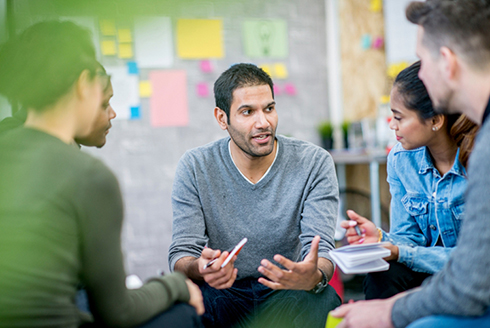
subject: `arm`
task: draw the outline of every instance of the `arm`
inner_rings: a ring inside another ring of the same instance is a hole
[[[173,232],[172,243],[169,250],[169,263],[171,270],[183,272],[187,276],[195,280],[204,280],[211,286],[218,289],[228,288],[232,286],[237,276],[237,269],[233,267],[235,258],[222,269],[221,265],[229,253],[204,247],[208,240],[206,233],[204,214],[201,205],[197,183],[190,161],[190,157],[187,153],[180,161],[177,169],[172,192],[173,220]],[[204,270],[204,265],[215,258],[219,259],[210,267]]]
[[[185,277],[179,273],[153,279],[138,290],[127,290],[125,284],[125,273],[121,248],[121,230],[123,214],[122,200],[116,179],[106,167],[97,162],[86,175],[92,178],[81,181],[81,187],[77,196],[77,210],[80,226],[82,279],[86,286],[92,310],[96,319],[109,326],[132,326],[143,322],[169,307],[176,301],[188,302],[190,297]]]
[[[487,122],[481,130],[470,161],[468,186],[466,195],[465,218],[458,240],[458,245],[451,254],[449,260],[441,271],[437,274],[419,291],[397,301],[393,308],[392,318],[396,327],[401,327],[421,317],[440,314],[466,316],[478,316],[484,314],[490,305],[490,282],[488,271],[490,264],[490,258],[488,254],[490,247],[490,225],[485,222],[490,212],[490,196],[488,189],[490,182],[490,174],[488,174],[488,163],[490,156],[490,150],[485,141],[490,137],[489,130],[490,126]]]
[[[338,213],[338,185],[332,158],[327,152],[321,151],[314,160],[319,165],[314,165],[310,174],[310,179],[305,185],[305,197],[301,214],[301,233],[299,237],[302,244],[302,262],[294,262],[280,255],[275,255],[273,259],[287,269],[282,270],[267,260],[262,260],[258,270],[269,279],[259,278],[259,282],[273,289],[289,289],[310,290],[321,281],[322,275],[319,269],[321,269],[329,279],[333,276],[334,266],[327,252],[335,248],[334,243],[335,224]]]

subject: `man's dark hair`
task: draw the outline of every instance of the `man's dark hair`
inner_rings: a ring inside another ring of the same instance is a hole
[[[487,68],[490,64],[490,0],[428,0],[424,2],[413,1],[409,4],[406,10],[406,16],[409,21],[415,24],[422,26],[424,30],[424,36],[422,41],[430,50],[434,55],[438,56],[440,47],[445,46],[454,51],[464,58],[466,62],[476,68]]]
[[[236,89],[244,87],[264,85],[269,85],[272,93],[272,97],[274,98],[273,83],[269,75],[260,68],[253,64],[240,63],[232,66],[224,72],[221,75],[216,81],[214,85],[214,90],[216,106],[224,111],[227,115],[228,125],[230,122],[230,109],[233,99],[233,93]]]
[[[6,42],[0,49],[0,91],[9,101],[18,103],[21,107],[42,110],[58,101],[60,97],[68,92],[80,75],[83,70],[88,69],[92,78],[100,66],[96,61],[94,48],[89,31],[71,22],[63,21],[46,21],[32,25],[20,34]]]

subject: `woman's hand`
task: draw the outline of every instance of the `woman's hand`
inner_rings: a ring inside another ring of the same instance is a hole
[[[351,220],[341,222],[341,227],[347,229],[346,233],[348,244],[377,243],[379,239],[379,232],[373,222],[359,215],[355,212],[351,210],[347,210],[347,215]],[[358,235],[354,227],[358,226],[361,232],[361,236]]]

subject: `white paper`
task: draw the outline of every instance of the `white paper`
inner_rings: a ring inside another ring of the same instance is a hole
[[[334,261],[345,274],[356,273],[366,273],[370,272],[383,271],[389,269],[389,263],[382,259],[392,254],[389,250],[382,246],[388,243],[373,243],[371,244],[366,244],[350,245],[338,248],[329,252],[330,255]]]
[[[140,68],[165,68],[172,67],[174,59],[173,56],[173,46],[171,21],[169,17],[137,17],[134,21],[134,36],[135,58]]]
[[[131,107],[136,107],[140,106],[139,87],[139,82],[138,75],[128,73],[128,69],[126,65],[124,66],[119,66],[105,67],[108,73],[111,77],[112,86],[113,86],[114,95],[110,101],[111,106],[117,114],[116,119],[129,119],[131,115]]]

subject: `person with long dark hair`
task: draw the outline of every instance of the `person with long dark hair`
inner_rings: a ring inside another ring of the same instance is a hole
[[[389,127],[394,130],[399,143],[392,149],[388,157],[387,170],[391,196],[391,224],[389,233],[378,228],[370,221],[350,210],[347,215],[353,220],[341,222],[342,227],[349,228],[358,224],[365,234],[358,236],[352,227],[347,233],[348,241],[352,244],[381,242],[388,242],[386,248],[390,249],[391,255],[386,258],[390,263],[390,270],[367,274],[364,284],[366,299],[388,298],[400,292],[419,286],[428,277],[441,270],[457,243],[460,228],[464,215],[464,195],[467,183],[465,166],[477,126],[459,114],[445,115],[436,113],[423,82],[419,78],[420,60],[402,71],[395,79],[391,93],[391,109],[394,114]]]

